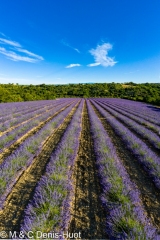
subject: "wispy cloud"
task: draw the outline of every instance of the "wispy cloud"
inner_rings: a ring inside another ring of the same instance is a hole
[[[23,56],[19,55],[16,53],[12,51],[7,50],[4,48],[0,47],[0,53],[6,56],[7,56],[8,59],[15,61],[23,61],[33,63],[37,62],[38,59],[29,57],[27,56]]]
[[[76,48],[73,47],[63,39],[61,41],[62,44],[74,50],[79,53],[81,52]]]
[[[7,37],[6,36],[4,33],[0,32],[0,36],[1,34],[3,37]]]
[[[110,66],[114,66],[117,62],[114,61],[114,58],[108,57],[108,51],[112,49],[112,45],[109,43],[103,43],[102,45],[98,45],[95,49],[92,49],[89,51],[92,56],[94,57],[95,63],[88,64],[87,66],[92,67],[100,65],[106,67]]]
[[[18,52],[26,53],[27,55],[31,56],[40,60],[43,60],[43,57],[40,56],[29,51],[25,49],[20,48],[16,48]]]
[[[21,47],[21,45],[17,42],[6,39],[2,38],[0,38],[0,43],[2,44],[6,44],[16,47]]]
[[[0,38],[0,44],[4,44],[2,45],[6,47],[0,47],[0,53],[4,55],[9,59],[13,61],[23,61],[32,63],[36,63],[37,61],[44,60],[43,57],[33,53],[25,49],[17,42],[10,40],[9,40],[5,38]],[[21,54],[19,53],[23,53],[23,55]],[[2,36],[2,33],[1,34]]]
[[[79,53],[81,52],[76,48],[72,48]]]
[[[82,66],[79,64],[71,64],[65,67],[66,68],[70,68]]]

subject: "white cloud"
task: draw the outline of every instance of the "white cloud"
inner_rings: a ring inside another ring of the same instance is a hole
[[[71,64],[65,67],[66,68],[70,68],[82,66],[79,64]]]
[[[6,44],[16,47],[21,47],[21,45],[17,42],[6,39],[2,38],[0,38],[0,43]]]
[[[92,64],[88,64],[87,66],[92,67],[100,65],[100,63],[90,63]]]
[[[97,49],[92,49],[89,51],[94,58],[95,62],[95,63],[88,64],[87,66],[92,67],[96,66],[101,65],[105,67],[112,66],[114,66],[117,62],[114,61],[114,58],[108,57],[108,51],[112,49],[112,45],[109,43],[104,43],[101,45],[99,45],[95,48]]]
[[[34,63],[40,60],[44,60],[43,57],[33,53],[25,49],[23,49],[21,45],[17,42],[9,40],[5,38],[0,38],[0,44],[7,45],[6,48],[2,47],[0,47],[0,53],[4,55],[9,59],[13,61],[23,61],[27,62]],[[1,33],[1,35],[5,35],[3,34]],[[23,53],[23,55],[21,54],[19,53]]]

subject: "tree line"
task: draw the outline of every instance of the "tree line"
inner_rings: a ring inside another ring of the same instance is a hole
[[[80,84],[52,85],[41,84],[39,85],[28,85],[10,84],[12,83],[6,84],[0,84],[0,103],[7,102],[19,102],[24,101],[45,100],[49,100],[57,98],[80,97],[88,98],[89,97],[108,97],[128,99],[137,101],[141,101],[157,105],[160,105],[160,83],[151,83],[137,84],[132,82],[124,83],[125,84],[120,83],[116,83],[112,82],[113,83],[106,83]]]

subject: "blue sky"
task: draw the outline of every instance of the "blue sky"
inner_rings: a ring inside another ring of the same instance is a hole
[[[154,83],[160,82],[160,0],[129,0],[60,0],[0,0],[0,83],[39,84],[49,84],[82,83],[89,82],[118,82],[122,83],[130,81],[137,83],[153,82]]]

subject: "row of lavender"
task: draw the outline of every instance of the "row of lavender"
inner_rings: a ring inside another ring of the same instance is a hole
[[[98,105],[95,100],[94,102],[93,100],[91,101],[98,110],[113,128],[115,132],[119,135],[126,145],[127,148],[135,155],[137,159],[151,178],[158,189],[160,189],[160,158],[139,138],[134,134],[114,117],[105,110],[102,108],[100,102]]]
[[[102,103],[98,101],[95,101],[98,103],[106,110],[119,120],[125,124],[125,125],[131,129],[141,137],[148,140],[151,145],[158,150],[160,150],[160,138],[157,134],[140,124],[133,120],[131,119],[135,119],[132,116],[132,114],[128,114],[128,113],[124,111],[120,111],[116,109],[118,108],[112,107],[104,102],[105,103]],[[156,126],[158,132],[159,131],[160,133],[160,127]]]
[[[160,125],[160,119],[159,121],[160,115],[160,109],[151,105],[145,103],[123,99],[103,98],[105,99],[101,98],[100,101],[104,101],[109,104],[120,107],[122,109],[126,109],[124,110],[129,111],[134,114],[139,116],[139,114],[145,118],[146,118],[147,121],[153,120],[157,121],[158,119],[158,125]]]
[[[136,102],[119,99],[97,99],[101,102],[106,104],[114,109],[118,111],[121,111],[119,112],[127,115],[125,116],[132,116],[133,120],[135,120],[146,126],[151,129],[153,128],[153,129],[159,126],[160,126],[160,109],[152,106],[148,106],[147,104],[143,103]],[[125,103],[127,102],[128,104]],[[160,128],[159,129],[160,131]]]
[[[33,109],[34,108],[42,107],[45,106],[58,103],[60,101],[65,101],[64,97],[59,99],[53,100],[47,100],[33,101],[21,102],[3,103],[0,104],[0,120],[2,117],[6,117],[7,115],[16,114],[29,111]],[[73,100],[73,98],[68,98],[68,100]]]
[[[44,106],[49,104],[53,104],[51,103],[56,102],[56,100],[44,100],[40,101],[31,101],[23,102],[7,103],[1,103],[0,106],[1,109],[0,114],[0,119],[9,115],[10,117],[12,114],[16,114],[15,115],[19,113],[25,111],[23,112],[27,111],[32,110],[30,109],[36,108],[40,106]]]
[[[122,114],[130,118],[140,124],[156,133],[159,137],[160,135],[160,114],[158,113],[157,112],[157,116],[156,120],[152,120],[151,118],[152,114],[149,110],[148,114],[148,117],[143,117],[143,113],[142,115],[140,109],[139,110],[139,114],[138,112],[135,116],[134,110],[131,108],[124,109],[124,108],[118,105],[113,105],[110,103],[108,104],[107,102],[103,101],[104,104],[110,106],[111,108],[115,110],[121,114]],[[154,112],[153,110],[152,112]]]
[[[96,163],[100,180],[101,188],[102,188],[101,201],[103,205],[106,210],[106,232],[110,239],[149,239],[159,239],[156,233],[156,229],[152,226],[146,216],[142,203],[140,199],[139,191],[130,179],[122,163],[116,154],[116,150],[103,126],[101,122],[98,118],[88,100],[87,104],[91,125],[91,131],[94,142],[94,149],[96,156]],[[102,114],[104,110],[100,109],[98,105],[94,103],[94,104]],[[103,114],[104,118],[107,116]],[[110,120],[113,122],[113,119]]]
[[[48,111],[54,107],[62,103],[64,103],[64,100],[61,100],[57,102],[53,101],[52,104],[47,104],[41,107],[35,108],[34,107],[30,110],[26,112],[21,111],[18,115],[14,117],[10,116],[9,119],[5,120],[2,119],[2,122],[0,124],[0,130],[1,134],[7,130],[9,128],[14,126],[15,128],[17,124],[21,124],[21,123],[30,119],[30,118],[34,118],[36,115],[43,114],[43,112]]]
[[[56,232],[60,234],[67,229],[70,218],[70,203],[72,199],[73,189],[72,176],[72,172],[73,168],[79,145],[79,138],[81,130],[82,112],[84,100],[82,100],[63,136],[55,151],[51,155],[50,160],[47,166],[45,175],[41,178],[35,190],[33,200],[31,200],[25,211],[25,215],[23,223],[20,230],[25,232],[27,238],[27,232],[32,231],[35,235],[38,228],[43,232]]]
[[[15,115],[5,117],[8,119],[1,119],[0,128],[1,133],[5,132],[7,130],[12,127],[16,127],[19,124],[24,122],[25,121],[26,121],[35,116],[41,114],[46,111],[47,111],[53,107],[54,107],[54,104],[49,105],[51,106],[47,106],[47,105],[43,107],[34,108],[29,111],[25,112],[21,112]]]
[[[52,106],[52,108],[50,108],[44,111],[44,109],[42,109],[42,113],[37,115],[37,111],[33,113],[36,114],[34,115],[36,116],[21,124],[17,127],[12,130],[11,131],[4,134],[0,137],[0,152],[1,152],[12,144],[22,136],[27,133],[34,128],[38,126],[48,119],[48,118],[52,116],[62,109],[62,108],[66,107],[66,104],[71,104],[71,101],[64,101],[60,104],[57,104],[57,106]]]
[[[0,120],[2,117],[6,117],[8,115],[17,114],[22,112],[26,112],[32,110],[32,109],[42,107],[63,101],[65,100],[63,99],[58,99],[54,100],[43,100],[35,101],[19,102],[5,103],[1,103],[0,106],[1,111],[0,112]],[[70,99],[71,101],[71,98],[65,98],[69,100]]]
[[[0,202],[0,208],[2,208],[5,200],[8,194],[21,174],[26,170],[26,168],[30,166],[32,162],[34,157],[42,150],[43,142],[48,137],[57,129],[67,116],[75,105],[77,104],[79,100],[78,99],[63,111],[51,120],[45,125],[35,134],[27,139],[17,148],[13,154],[6,158],[0,166],[0,197],[1,195]]]

